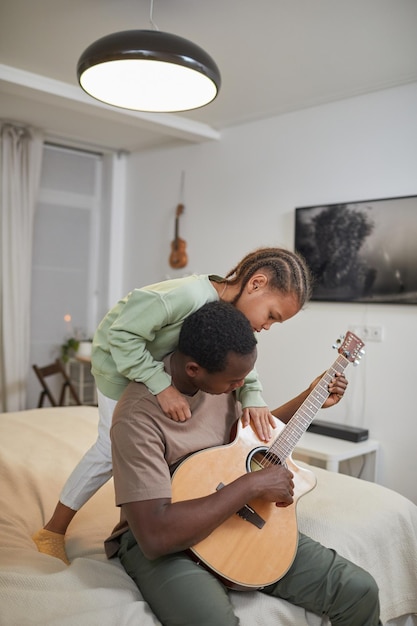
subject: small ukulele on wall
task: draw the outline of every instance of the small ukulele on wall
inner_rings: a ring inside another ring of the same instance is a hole
[[[184,205],[180,203],[177,207],[176,212],[175,226],[174,239],[171,244],[171,253],[169,259],[169,265],[174,269],[180,269],[186,266],[188,262],[188,258],[186,250],[186,244],[185,240],[179,237],[179,221],[180,217],[184,211]]]

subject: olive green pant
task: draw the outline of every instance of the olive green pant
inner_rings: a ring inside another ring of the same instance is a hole
[[[185,553],[176,553],[151,561],[145,558],[131,532],[127,531],[121,538],[118,556],[126,571],[135,582],[154,613],[164,626],[234,626],[240,623],[235,615],[225,587],[210,573],[198,565]],[[328,616],[333,626],[376,626],[379,622],[379,609],[378,590],[375,580],[366,571],[343,558],[334,551],[325,547],[300,533],[296,558],[286,575],[276,583],[264,588],[262,592],[275,597],[284,599],[316,614]]]

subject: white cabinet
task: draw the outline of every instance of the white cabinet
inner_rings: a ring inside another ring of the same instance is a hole
[[[77,357],[69,359],[66,365],[67,372],[77,392],[82,404],[91,405],[97,405],[97,396],[96,387],[93,375],[91,373],[91,360],[88,358]]]
[[[340,465],[344,462],[348,462],[360,459],[360,470],[356,473],[352,472],[352,474],[357,476],[374,482],[376,480],[377,456],[379,445],[378,441],[370,439],[356,443],[335,438],[314,433],[307,432],[302,435],[299,443],[294,450],[293,455],[294,460],[300,460],[315,465],[322,466],[331,471],[340,472]]]

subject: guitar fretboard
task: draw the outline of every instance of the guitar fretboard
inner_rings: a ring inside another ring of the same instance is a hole
[[[329,396],[328,385],[334,377],[336,373],[343,373],[350,361],[340,354],[332,366],[326,372],[290,420],[270,447],[261,464],[265,467],[272,464],[283,463],[290,455],[321,407]]]

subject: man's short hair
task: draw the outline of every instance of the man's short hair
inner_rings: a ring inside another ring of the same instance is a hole
[[[234,352],[242,356],[251,354],[255,349],[257,341],[249,321],[242,313],[229,303],[216,301],[204,305],[198,310],[186,318],[180,332],[178,347],[180,352],[196,361],[199,365],[211,373],[220,372],[225,369],[229,352]]]

